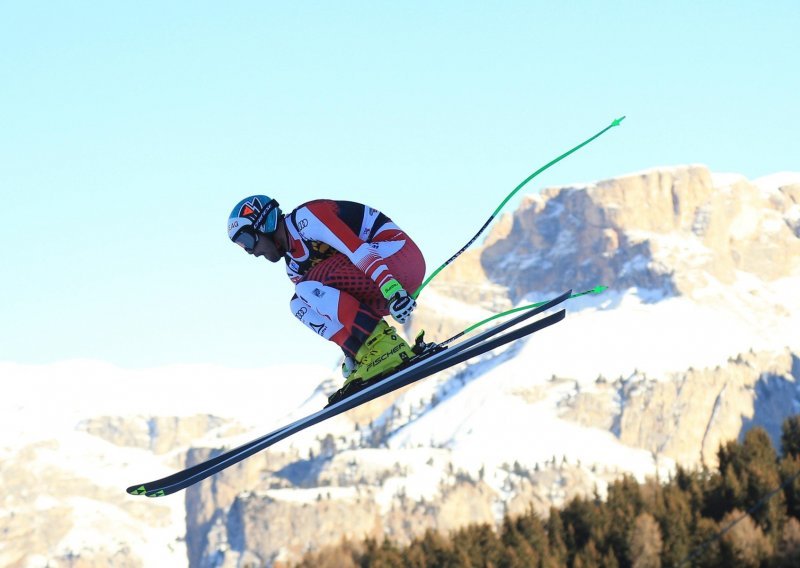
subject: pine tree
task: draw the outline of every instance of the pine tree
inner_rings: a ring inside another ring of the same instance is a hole
[[[499,564],[499,568],[529,568],[533,566],[537,566],[539,562],[538,554],[525,542],[521,541],[516,547],[507,547],[503,549],[503,553]]]
[[[410,568],[425,568],[428,566],[434,565],[433,561],[427,558],[423,550],[418,545],[416,538],[402,554],[405,565]]]
[[[600,547],[604,550],[608,547],[612,548],[617,558],[627,558],[631,556],[629,549],[629,536],[634,527],[635,521],[644,508],[644,501],[639,483],[632,476],[627,475],[608,486],[608,495],[604,506],[601,510],[597,520],[599,526],[594,533],[596,541],[605,545]]]
[[[747,470],[746,483],[746,496],[745,505],[748,510],[761,502],[763,498],[781,485],[781,481],[776,452],[767,433],[763,428],[757,427],[747,432],[742,447]],[[754,510],[751,514],[753,518],[765,532],[770,534],[774,543],[779,538],[786,515],[786,508],[783,493],[778,493]]]
[[[538,555],[544,557],[549,556],[549,540],[546,526],[535,511],[531,505],[526,514],[520,516],[515,521],[517,529],[526,542],[536,551]]]
[[[800,566],[800,521],[792,517],[785,523],[782,536],[779,542],[773,564],[777,568],[792,568]]]
[[[662,554],[664,564],[668,566],[676,566],[690,553],[691,534],[695,521],[695,515],[699,516],[699,511],[693,511],[691,503],[693,498],[690,491],[682,490],[677,481],[665,486],[663,493],[663,509],[656,512],[655,517],[659,523],[663,539],[663,550]]]
[[[531,509],[525,514],[513,519],[507,516],[504,519],[501,532],[501,539],[506,555],[502,564],[510,568],[515,567],[537,566],[547,547],[546,536],[541,523]]]
[[[503,547],[497,535],[491,526],[487,524],[483,524],[478,527],[477,535],[476,535],[480,553],[478,557],[482,559],[484,563],[487,567],[498,567],[502,561],[503,555]]]
[[[711,486],[711,476],[705,467],[700,471],[691,472],[682,467],[678,466],[676,470],[675,483],[680,490],[689,496],[690,502],[690,507],[692,511],[700,511],[704,510],[706,501],[706,496]]]
[[[789,456],[796,457],[800,456],[800,415],[796,415],[785,420],[782,425],[781,448],[784,456]]]
[[[746,433],[743,443],[729,442],[721,447],[718,453],[721,476],[715,476],[715,486],[708,496],[708,511],[713,518],[719,519],[733,509],[749,510],[753,509],[753,518],[774,541],[779,537],[786,514],[783,494],[778,494],[758,507],[754,508],[767,495],[781,485],[777,456],[768,435],[763,428],[755,427]]]
[[[746,500],[745,481],[742,472],[744,468],[741,458],[737,452],[734,458],[728,452],[723,466],[723,458],[720,458],[720,472],[712,476],[711,489],[706,495],[706,501],[705,514],[718,521],[732,509],[744,507]]]
[[[566,565],[568,553],[563,523],[560,513],[555,507],[550,507],[549,516],[546,524],[550,554],[550,556],[558,566]]]
[[[434,530],[428,529],[421,538],[414,540],[409,547],[408,556],[410,566],[418,566],[421,568],[428,566],[446,566],[448,562],[453,561],[453,553],[451,543],[443,536]]]
[[[722,563],[726,566],[734,566],[746,568],[757,568],[772,555],[773,545],[762,530],[748,514],[742,520],[738,522],[727,532],[722,536],[720,547]],[[743,513],[736,508],[723,518],[722,526],[726,527],[734,521],[742,517]]]
[[[456,531],[452,536],[453,547],[460,557],[463,551],[471,566],[490,566],[495,567],[499,566],[503,556],[502,544],[491,526],[487,524],[480,524]]]
[[[800,519],[800,455],[787,455],[781,462],[780,466],[781,484],[787,483],[783,493],[786,501],[786,506],[787,514],[796,519]]]
[[[653,516],[645,512],[637,515],[628,539],[629,558],[632,568],[661,568],[661,563],[660,555],[663,547],[663,542],[659,525]]]
[[[565,540],[567,546],[570,551],[577,551],[583,549],[588,543],[592,537],[597,521],[596,507],[593,502],[579,496],[568,503],[561,513],[561,517],[564,525],[566,539]]]
[[[620,564],[615,554],[614,554],[613,550],[610,550],[603,556],[602,563],[603,568],[619,568]]]
[[[686,556],[692,559],[692,566],[708,568],[718,568],[723,566],[719,541],[715,539],[719,530],[719,525],[711,519],[705,518],[699,518],[695,529],[691,555]],[[679,562],[682,564],[684,559]]]
[[[580,549],[575,556],[573,563],[573,568],[602,568],[604,565],[602,556],[598,551],[594,541],[590,539],[585,546]]]

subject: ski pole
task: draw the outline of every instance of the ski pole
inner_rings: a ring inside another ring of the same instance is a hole
[[[521,311],[539,308],[549,303],[546,301],[541,301],[536,303],[511,309],[491,316],[472,325],[445,341],[438,345],[442,346],[446,345],[485,324],[496,319]],[[572,299],[591,294],[596,295],[601,293],[607,289],[607,286],[600,285],[588,290],[571,294],[564,299]]]
[[[494,219],[500,211],[513,196],[532,179],[555,164],[594,140],[612,128],[618,126],[626,116],[623,116],[612,121],[610,125],[583,142],[549,162],[537,170],[520,183],[500,204],[484,224],[468,243],[464,246],[430,275],[412,295],[415,300],[421,292],[428,284],[435,277],[445,268],[449,265],[468,248],[472,245]]]

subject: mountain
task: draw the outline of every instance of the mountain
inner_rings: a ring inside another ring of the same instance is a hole
[[[567,288],[581,290],[608,284],[608,292],[571,301],[565,321],[524,341],[420,383],[297,436],[172,498],[141,501],[121,492],[131,479],[152,478],[210,457],[217,452],[321,407],[339,379],[328,369],[260,369],[230,377],[223,368],[195,367],[126,371],[91,362],[69,362],[46,368],[0,364],[1,376],[20,385],[24,395],[0,402],[5,436],[0,442],[2,486],[14,488],[3,504],[0,523],[12,544],[0,549],[0,564],[59,562],[66,565],[78,558],[86,565],[172,565],[223,566],[278,564],[298,558],[304,551],[351,538],[391,536],[402,541],[429,528],[449,530],[470,522],[496,522],[505,512],[521,512],[532,506],[542,514],[576,494],[604,493],[607,482],[624,473],[666,476],[676,464],[714,464],[719,443],[739,436],[754,424],[763,425],[776,441],[781,420],[800,409],[800,174],[778,174],[754,181],[695,165],[656,169],[590,184],[552,188],[524,198],[516,212],[503,216],[481,246],[466,253],[426,288],[407,335],[424,327],[429,338],[441,338],[504,309],[553,296]],[[242,381],[231,392],[255,392],[271,373],[289,373],[298,378],[288,391],[243,401],[213,388],[221,381]]]
[[[182,498],[158,500],[131,499],[124,491],[126,480],[165,475],[181,467],[192,444],[211,445],[249,435],[254,428],[277,428],[285,419],[286,409],[300,407],[328,369],[310,366],[276,367],[235,371],[213,366],[175,366],[156,369],[128,370],[93,361],[78,360],[40,366],[0,363],[0,374],[4,385],[14,385],[0,401],[0,484],[5,489],[0,508],[0,566],[74,566],[78,567],[138,566],[187,566],[186,529],[186,505]],[[284,376],[289,371],[297,373],[297,379],[280,391],[260,397],[270,376]],[[243,398],[241,392],[253,393],[253,397]]]

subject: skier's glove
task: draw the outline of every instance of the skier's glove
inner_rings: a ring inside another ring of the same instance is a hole
[[[402,324],[406,323],[411,313],[416,308],[416,302],[403,288],[397,280],[392,279],[381,287],[381,291],[388,302],[388,306],[390,313],[395,320]]]

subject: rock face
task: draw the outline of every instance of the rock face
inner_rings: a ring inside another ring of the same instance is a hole
[[[130,447],[147,449],[156,454],[164,454],[179,446],[184,446],[200,438],[208,432],[223,425],[226,421],[218,417],[206,415],[198,415],[191,417],[118,417],[110,416],[96,417],[85,421],[78,427],[89,433],[116,445]]]
[[[563,417],[585,425],[612,431],[627,445],[647,449],[654,454],[674,459],[678,463],[690,465],[701,463],[711,467],[717,464],[716,452],[723,442],[740,437],[751,427],[757,425],[766,429],[778,448],[783,418],[797,413],[797,402],[800,397],[800,358],[788,350],[781,353],[747,353],[730,360],[726,365],[710,369],[692,369],[658,380],[639,373],[613,382],[600,382],[589,392],[578,391],[561,402]]]
[[[481,265],[491,281],[507,287],[515,302],[531,292],[550,292],[562,289],[567,282],[576,289],[591,288],[597,282],[606,282],[621,290],[632,287],[658,289],[673,294],[689,295],[712,277],[725,284],[733,283],[736,271],[750,273],[762,279],[773,280],[793,274],[800,264],[800,240],[798,236],[798,190],[795,184],[767,192],[741,177],[716,181],[708,169],[700,165],[647,172],[605,181],[590,186],[549,189],[526,199],[514,215],[511,229],[501,228],[505,236],[496,238],[481,253]]]
[[[113,445],[77,431],[64,441],[42,441],[26,445],[11,456],[3,456],[0,479],[4,494],[0,508],[0,532],[3,536],[0,551],[0,566],[63,566],[132,568],[153,565],[147,559],[155,556],[168,565],[183,560],[186,549],[182,541],[184,515],[171,503],[149,503],[131,500],[120,487],[112,484],[118,483],[129,464],[126,457],[119,458]],[[135,438],[135,432],[116,438],[125,441]]]
[[[551,504],[564,502],[575,495],[590,493],[597,478],[579,465],[552,462],[533,472],[518,466],[508,466],[502,473],[504,485],[511,498],[501,504],[495,489],[478,475],[452,470],[451,463],[431,497],[407,494],[401,487],[387,498],[385,488],[411,472],[399,461],[376,470],[361,461],[359,449],[315,458],[310,476],[296,483],[310,487],[299,487],[284,479],[283,488],[268,488],[276,485],[275,468],[265,469],[263,463],[244,463],[187,493],[189,559],[192,566],[282,565],[296,560],[306,552],[344,539],[361,540],[368,537],[380,540],[386,535],[403,544],[427,529],[449,532],[470,523],[496,523],[499,513],[521,514],[533,506],[544,516]],[[249,482],[259,490],[233,494],[227,489]],[[619,475],[620,471],[607,471],[600,475],[608,481]],[[260,484],[255,482],[252,474],[259,471],[263,474]],[[430,461],[446,458],[446,452],[439,451]],[[202,526],[194,523],[198,518],[206,519]]]

